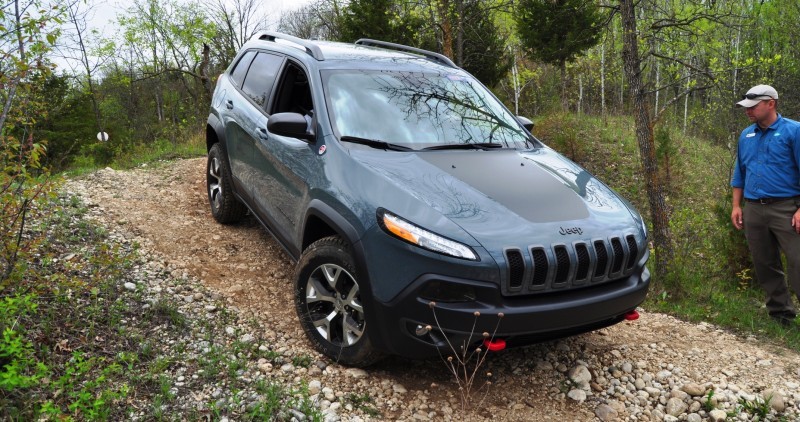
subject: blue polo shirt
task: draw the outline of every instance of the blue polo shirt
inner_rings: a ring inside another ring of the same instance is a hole
[[[779,114],[777,120],[765,130],[760,129],[757,124],[753,124],[744,130],[739,137],[737,158],[730,186],[744,189],[744,198],[751,199],[792,197],[800,195],[800,123],[796,121],[783,117]]]

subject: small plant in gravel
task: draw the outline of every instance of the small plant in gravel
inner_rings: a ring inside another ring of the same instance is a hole
[[[495,334],[504,315],[502,312],[497,315],[497,322],[492,333],[484,332],[480,335],[476,334],[476,330],[478,319],[481,315],[479,311],[474,312],[473,324],[468,339],[459,345],[453,345],[448,337],[442,330],[436,314],[436,302],[430,301],[429,305],[439,332],[445,340],[451,352],[447,357],[440,355],[449,371],[457,384],[460,400],[461,412],[465,414],[474,408],[480,408],[488,393],[488,389],[491,385],[491,372],[486,371],[484,375],[486,379],[481,385],[476,386],[477,376],[481,373],[481,369],[485,362],[489,351],[488,347],[474,346],[477,341],[494,341]],[[477,402],[472,397],[480,392],[484,393]],[[433,329],[430,325],[423,328],[428,332]]]
[[[751,401],[743,397],[739,399],[734,414],[729,414],[730,417],[735,417],[737,413],[745,412],[755,421],[765,420],[769,414],[771,409],[770,403],[772,399],[772,396],[768,396],[765,401],[758,397],[755,398]]]
[[[381,417],[382,415],[380,411],[375,407],[374,400],[369,394],[366,393],[362,394],[350,393],[345,396],[345,402],[352,404],[353,407],[362,411],[366,414],[372,417]]]
[[[312,357],[306,354],[300,354],[302,355],[297,355],[292,358],[292,364],[296,367],[298,367],[307,368],[311,366],[313,360]]]
[[[715,406],[713,401],[714,393],[715,393],[713,388],[708,391],[708,392],[705,396],[703,403],[703,409],[707,412],[709,412],[715,409]]]

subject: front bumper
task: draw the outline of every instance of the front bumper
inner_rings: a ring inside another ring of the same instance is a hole
[[[391,353],[413,358],[452,354],[451,345],[459,349],[463,344],[470,348],[482,342],[486,332],[495,339],[504,339],[509,348],[577,334],[602,328],[622,321],[625,315],[644,301],[650,282],[650,274],[645,265],[647,258],[646,254],[637,264],[635,270],[628,276],[614,281],[567,290],[512,297],[502,296],[500,286],[493,283],[431,274],[423,275],[390,302],[375,301],[374,323],[381,328],[375,334],[383,349]],[[455,302],[438,300],[432,296],[454,297],[453,292],[466,292],[473,300]]]

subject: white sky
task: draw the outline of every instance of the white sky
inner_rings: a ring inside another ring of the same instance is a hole
[[[104,36],[108,36],[113,32],[114,24],[118,14],[122,14],[131,4],[131,2],[120,1],[116,0],[105,1],[99,0],[88,0],[88,3],[94,12],[88,16],[90,23],[90,27],[98,30],[102,32]],[[312,0],[263,0],[260,5],[267,13],[271,21],[268,29],[275,30],[281,14],[284,12],[296,9],[310,2]],[[233,3],[235,0],[225,0],[229,3]]]
[[[126,9],[132,5],[132,1],[118,0],[81,0],[81,11],[90,10],[86,17],[89,30],[98,30],[102,38],[113,38],[118,15],[124,14]],[[259,5],[269,18],[268,29],[273,30],[277,29],[278,22],[282,13],[296,9],[311,2],[311,0],[262,0]],[[56,65],[58,69],[67,71],[71,69],[81,71],[79,63],[56,55],[51,58]],[[223,0],[227,3],[233,4],[236,0]],[[66,25],[65,29],[69,31],[74,29]],[[176,0],[180,3],[188,0]]]

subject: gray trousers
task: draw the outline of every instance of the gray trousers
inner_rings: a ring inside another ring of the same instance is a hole
[[[800,237],[791,225],[792,216],[800,207],[800,200],[796,199],[764,205],[748,201],[743,209],[743,219],[745,234],[754,264],[756,277],[766,293],[766,305],[770,315],[784,313],[797,314],[786,282],[800,299]],[[781,249],[786,257],[787,265],[785,276],[781,259]]]

